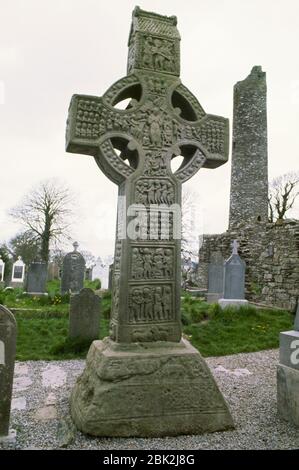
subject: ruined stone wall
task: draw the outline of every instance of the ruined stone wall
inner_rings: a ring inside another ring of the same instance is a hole
[[[280,224],[260,223],[240,226],[231,231],[216,235],[205,235],[203,244],[199,252],[198,282],[201,289],[207,288],[208,282],[208,266],[210,258],[212,252],[220,251],[226,260],[231,253],[231,241],[236,238],[240,244],[239,253],[246,263],[246,298],[252,301],[283,308],[294,311],[299,293],[299,221],[286,221]]]

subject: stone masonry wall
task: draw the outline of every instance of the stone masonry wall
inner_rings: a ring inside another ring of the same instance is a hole
[[[267,92],[266,75],[259,66],[255,66],[245,80],[237,82],[234,89],[233,135],[230,202],[229,227],[233,228],[241,223],[251,224],[257,221],[268,222],[268,177],[267,144],[267,117],[266,96]]]
[[[236,238],[240,244],[239,253],[246,263],[246,298],[251,301],[287,309],[293,311],[296,305],[299,294],[299,221],[287,220],[280,224],[260,223],[240,226],[223,234],[213,235],[205,235],[203,244],[199,252],[198,282],[201,289],[206,289],[208,284],[208,266],[211,253],[215,251],[220,251],[226,260],[231,253],[231,241]]]

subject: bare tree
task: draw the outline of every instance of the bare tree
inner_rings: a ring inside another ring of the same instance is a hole
[[[16,220],[22,223],[25,229],[32,234],[36,242],[40,244],[40,256],[43,261],[48,262],[49,256],[50,245],[68,237],[71,217],[73,213],[71,206],[73,201],[73,197],[68,189],[56,180],[48,180],[41,183],[28,194],[19,205],[15,207],[10,211],[10,215]]]
[[[283,220],[286,214],[294,205],[296,199],[298,195],[299,172],[290,172],[273,179],[270,184],[269,197],[268,196],[269,214],[269,221],[274,222],[278,220]]]

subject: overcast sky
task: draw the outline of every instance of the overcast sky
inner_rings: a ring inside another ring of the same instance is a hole
[[[77,195],[77,220],[72,233],[74,239],[78,239],[81,247],[101,256],[113,253],[117,195],[117,188],[99,170],[92,157],[65,153],[64,146],[65,126],[69,102],[73,92],[101,96],[111,84],[126,75],[127,43],[133,9],[137,3],[144,9],[178,17],[178,26],[181,36],[181,80],[196,96],[206,112],[229,117],[231,126],[234,82],[245,79],[253,65],[261,65],[267,73],[268,99],[269,173],[271,177],[293,170],[298,170],[299,118],[299,0],[60,0],[0,0],[0,154],[1,158],[0,205],[0,242],[7,240],[21,228],[10,221],[6,211],[19,202],[23,195],[44,178],[60,177]],[[215,170],[202,169],[187,185],[195,192],[203,213],[203,230],[207,233],[217,233],[227,229],[229,200],[230,167],[229,163]]]

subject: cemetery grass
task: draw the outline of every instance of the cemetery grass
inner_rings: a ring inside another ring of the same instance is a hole
[[[200,352],[204,356],[219,356],[277,348],[279,344],[279,333],[293,328],[294,316],[290,313],[282,310],[258,309],[251,307],[236,309],[229,308],[222,311],[218,305],[209,305],[200,299],[185,295],[182,301],[182,315],[183,333]],[[69,305],[61,303],[57,305],[41,306],[39,310],[15,311],[18,327],[17,360],[21,361],[30,360],[58,360],[78,358],[85,358],[90,344],[80,340],[68,340],[68,317]],[[102,302],[99,338],[101,339],[108,335],[111,300],[111,294],[108,292],[103,295]]]
[[[182,314],[183,330],[184,334],[189,340],[200,352],[204,357],[215,356],[219,356],[259,351],[269,349],[279,348],[279,332],[293,329],[294,319],[294,315],[287,311],[253,307],[227,308],[222,310],[218,304],[209,305],[202,301],[186,296],[182,303]]]

